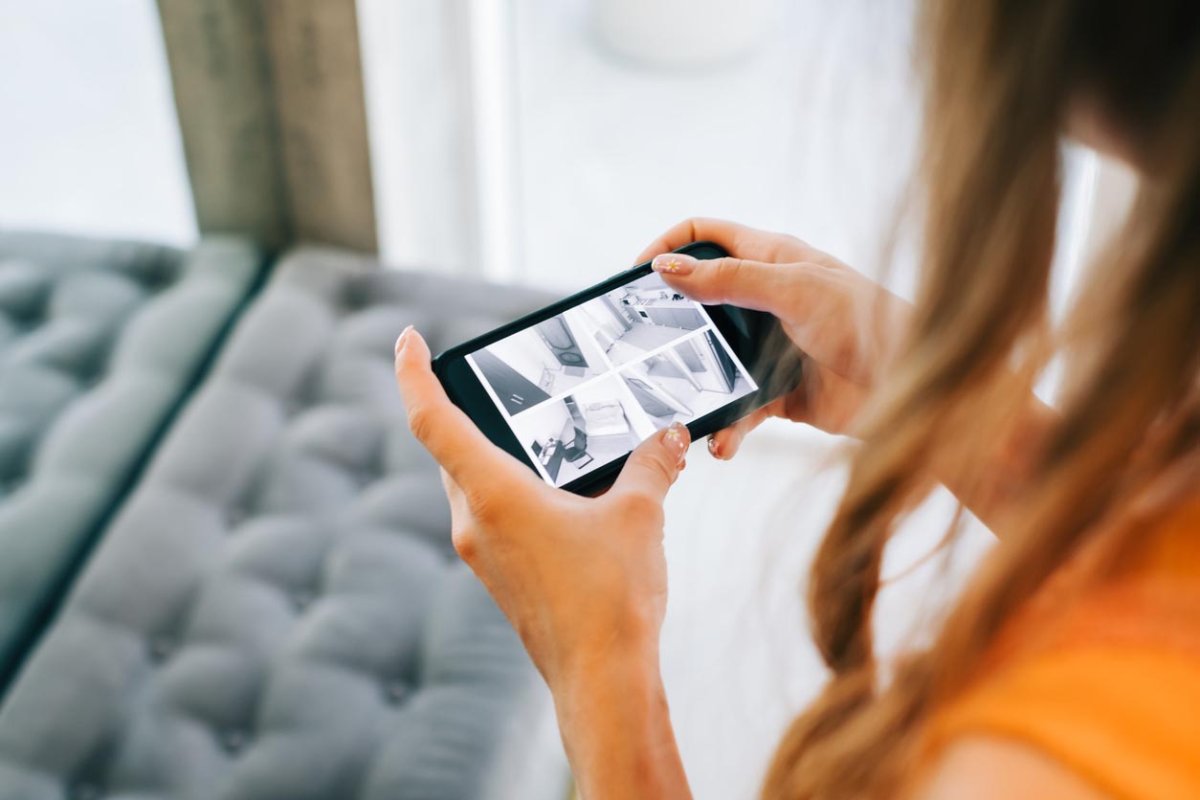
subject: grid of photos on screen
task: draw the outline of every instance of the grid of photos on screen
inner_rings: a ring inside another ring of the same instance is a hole
[[[657,274],[651,274],[468,355],[468,360],[544,478],[554,486],[562,486],[628,453],[642,440],[675,421],[688,423],[758,389],[720,335],[703,307],[667,286]]]

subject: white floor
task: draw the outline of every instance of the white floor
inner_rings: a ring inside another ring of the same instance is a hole
[[[836,461],[845,442],[780,422],[760,429],[733,462],[718,462],[708,456],[701,442],[692,446],[687,468],[668,499],[666,542],[671,592],[663,640],[663,669],[680,746],[696,798],[748,798],[754,795],[763,770],[783,727],[818,689],[826,674],[807,635],[803,596],[807,564],[833,508],[842,479]],[[880,648],[891,652],[920,635],[920,622],[938,609],[939,599],[951,594],[990,542],[991,535],[974,523],[949,563],[938,557],[888,586],[881,597],[875,626]],[[936,496],[905,529],[888,553],[886,575],[898,575],[928,552],[940,536],[952,507],[947,496]]]

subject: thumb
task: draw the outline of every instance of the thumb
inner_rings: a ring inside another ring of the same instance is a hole
[[[787,298],[795,291],[802,272],[789,265],[772,264],[731,257],[708,259],[698,259],[682,253],[663,253],[653,259],[652,268],[661,275],[666,283],[695,300],[708,304],[726,303],[756,310],[774,312],[781,309],[789,302]]]
[[[690,440],[690,435],[686,427],[677,421],[670,426],[646,439],[630,455],[613,487],[613,492],[623,494],[639,494],[661,502],[680,473]]]

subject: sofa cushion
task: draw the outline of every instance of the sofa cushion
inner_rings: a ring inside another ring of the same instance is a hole
[[[205,241],[190,253],[148,244],[103,241],[34,233],[0,233],[0,484],[0,691],[100,525],[113,508],[162,425],[183,397],[259,270],[260,255],[246,243],[228,238]]]
[[[435,466],[408,432],[390,366],[395,335],[408,323],[416,323],[435,347],[455,342],[533,308],[546,298],[521,291],[386,270],[357,257],[312,248],[289,256],[239,324],[204,385],[181,416],[102,542],[60,614],[0,709],[0,796],[36,800],[83,792],[113,798],[252,798],[256,800],[562,797],[565,777],[547,695],[513,631],[474,577],[455,559],[449,541],[448,511]]]

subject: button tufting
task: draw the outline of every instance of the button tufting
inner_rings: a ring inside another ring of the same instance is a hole
[[[174,652],[177,646],[177,642],[173,637],[166,635],[159,635],[152,638],[150,642],[150,651],[152,659],[156,662],[162,662],[168,659]]]
[[[79,383],[82,389],[90,389],[95,387],[101,383],[107,376],[104,369],[95,368],[79,374]]]
[[[237,728],[233,728],[222,731],[219,737],[222,749],[229,755],[237,755],[245,748],[249,741],[249,735],[245,730]]]
[[[233,507],[228,510],[226,514],[226,523],[230,530],[236,529],[244,522],[249,515],[246,509],[241,507]]]
[[[99,787],[94,784],[88,783],[80,783],[72,787],[69,794],[70,800],[99,800],[101,793]]]
[[[405,700],[410,692],[408,685],[399,679],[395,679],[387,682],[384,687],[384,693],[386,701],[389,705],[399,705]]]
[[[314,599],[314,592],[307,590],[297,590],[291,594],[291,601],[294,608],[298,611],[305,611]]]
[[[349,311],[360,309],[369,303],[371,299],[369,288],[364,285],[362,281],[355,281],[349,283],[344,287],[341,300],[344,308]]]

